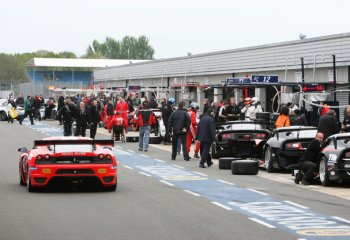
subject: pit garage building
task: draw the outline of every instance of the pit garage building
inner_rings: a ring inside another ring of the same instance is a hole
[[[285,92],[289,97],[294,98],[291,93],[299,91],[298,83],[302,81],[301,59],[303,58],[304,66],[304,83],[322,83],[325,92],[330,92],[333,87],[333,55],[335,55],[336,63],[336,83],[337,89],[348,89],[350,78],[350,33],[341,34],[318,37],[237,49],[165,59],[161,59],[143,63],[137,63],[114,67],[108,67],[94,70],[94,79],[107,87],[131,88],[138,89],[141,94],[149,96],[152,92],[157,96],[175,97],[177,101],[181,100],[201,102],[203,98],[208,98],[212,101],[218,101],[233,96],[255,96],[259,98],[264,108],[270,112],[273,107],[272,100],[278,91]],[[254,75],[265,76],[278,76],[278,84],[259,84],[249,83],[241,86],[237,84],[233,86],[227,85],[227,78],[246,78]],[[350,102],[347,90],[335,94],[339,105],[346,105]],[[329,97],[333,100],[333,95]]]

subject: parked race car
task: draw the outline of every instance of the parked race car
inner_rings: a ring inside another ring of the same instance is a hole
[[[29,192],[58,184],[62,185],[66,184],[75,186],[79,186],[84,184],[95,185],[99,186],[108,191],[115,191],[117,186],[117,161],[112,152],[112,148],[115,142],[111,140],[94,140],[90,138],[82,137],[52,137],[34,141],[34,147],[30,150],[24,147],[17,150],[22,152],[19,163],[19,179],[21,185],[26,185]]]
[[[297,164],[299,159],[308,146],[312,139],[314,139],[317,131],[316,127],[294,126],[289,127],[284,127],[275,129],[266,143],[264,147],[264,158],[262,160],[267,172],[271,172],[277,169],[288,169],[288,166]]]
[[[320,180],[322,185],[326,186],[330,185],[335,182],[340,182],[350,179],[350,133],[343,133],[339,134],[336,134],[329,137],[325,140],[322,146],[323,149],[320,156],[319,173]]]
[[[271,132],[267,129],[265,124],[260,123],[252,121],[230,121],[232,122],[217,123],[217,132],[216,139],[212,146],[212,154],[213,158],[227,157],[248,158],[252,158],[261,157],[262,150],[264,145],[268,138]]]

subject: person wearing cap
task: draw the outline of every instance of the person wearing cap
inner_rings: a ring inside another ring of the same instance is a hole
[[[152,111],[149,109],[147,100],[142,103],[142,109],[138,110],[137,117],[139,129],[139,151],[148,151],[149,139],[151,128],[152,125],[156,123],[156,120],[154,115]]]
[[[190,130],[191,131],[187,132],[187,150],[188,154],[189,154],[193,139],[194,141],[197,133],[197,113],[199,109],[199,107],[197,103],[196,102],[192,102],[190,105],[190,109],[189,109],[188,113],[190,117],[191,122],[190,126]],[[197,154],[198,156],[198,151]]]

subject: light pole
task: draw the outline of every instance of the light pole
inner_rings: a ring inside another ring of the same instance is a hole
[[[315,55],[314,53],[314,58],[313,73],[313,82],[315,82],[315,77],[316,63],[316,57],[318,56],[322,56],[322,61],[325,61],[325,58],[323,53],[316,53]]]
[[[295,63],[294,57],[288,57],[286,58],[285,71],[285,82],[287,82],[287,75],[288,61],[289,59],[293,59],[293,66]]]

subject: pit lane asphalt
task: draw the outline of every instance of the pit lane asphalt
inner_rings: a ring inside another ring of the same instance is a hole
[[[278,229],[271,229],[250,220],[245,216],[235,211],[228,211],[213,204],[205,198],[191,195],[178,188],[171,187],[161,183],[154,178],[144,176],[137,171],[120,166],[118,190],[110,193],[100,192],[53,192],[27,193],[26,188],[18,185],[18,155],[17,148],[23,146],[31,147],[34,139],[44,138],[45,134],[17,124],[10,125],[1,121],[0,126],[1,165],[0,170],[0,239],[134,239],[142,238],[147,239],[297,239],[297,237]],[[165,163],[178,165],[188,170],[204,173],[211,177],[234,183],[238,186],[264,192],[276,198],[294,202],[331,216],[338,216],[350,220],[349,201],[295,186],[273,181],[257,176],[234,176],[228,171],[220,170],[216,168],[198,169],[198,159],[185,162],[180,156],[175,162],[170,160],[169,152],[151,146],[149,152],[143,154],[147,155],[154,159],[163,159]],[[117,144],[123,150],[135,151],[134,155],[138,154],[136,143]],[[106,135],[98,134],[97,139],[106,139]]]

